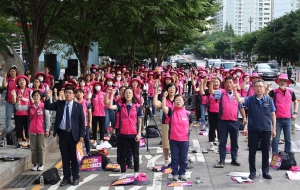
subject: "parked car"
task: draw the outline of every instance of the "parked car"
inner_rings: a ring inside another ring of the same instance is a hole
[[[177,63],[176,67],[179,68],[184,68],[186,73],[188,73],[190,68],[192,67],[196,68],[197,66],[196,62],[191,62],[185,61],[187,62],[181,62]]]
[[[223,62],[214,62],[213,65],[215,68],[220,68],[220,67],[222,63]]]
[[[175,63],[184,62],[188,61],[184,58],[180,58],[176,60]]]
[[[277,78],[280,73],[278,70],[272,70],[272,69],[269,65],[268,63],[259,63],[254,66],[254,72],[257,72],[259,76],[261,76],[263,80],[268,79],[272,79]]]
[[[225,70],[228,70],[236,66],[237,65],[236,62],[221,62],[221,66],[224,67]]]
[[[212,67],[215,62],[222,62],[222,59],[208,59],[206,63],[206,66],[210,68],[211,68],[211,65]]]
[[[248,66],[248,61],[246,60],[237,60],[236,62],[238,66],[240,66],[244,69],[246,69]]]

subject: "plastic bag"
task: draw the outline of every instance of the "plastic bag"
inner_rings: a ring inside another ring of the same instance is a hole
[[[300,140],[293,142],[291,142],[291,151],[294,152],[300,152]]]

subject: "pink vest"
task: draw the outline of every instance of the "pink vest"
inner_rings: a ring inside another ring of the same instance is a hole
[[[169,134],[170,134],[169,138],[170,140],[181,141],[188,141],[189,131],[189,116],[190,112],[186,111],[184,107],[180,108],[177,108],[175,107],[171,117]]]
[[[174,104],[171,100],[167,99],[166,100],[166,105],[169,109],[173,109],[174,108]],[[166,114],[162,113],[165,115],[165,122],[164,120],[163,124],[169,124],[170,120],[170,117]]]
[[[28,105],[30,104],[30,100],[29,95],[30,97],[30,92],[31,92],[29,88],[25,87],[27,88],[25,88],[23,93],[22,94],[21,89],[18,88],[16,91],[17,97],[20,93],[21,94],[24,96],[22,97],[28,100],[26,101],[22,100],[22,99],[18,102],[20,102],[20,105],[24,105],[28,104]],[[22,116],[27,116],[28,114],[28,110],[21,111],[17,111],[16,109],[15,115]]]
[[[274,95],[273,99],[276,110],[276,118],[291,118],[291,110],[292,96],[293,90],[287,87],[285,93],[283,92],[278,88],[273,90],[274,91]]]
[[[138,104],[132,104],[129,114],[126,106],[126,102],[125,104],[123,103],[124,104],[119,104],[121,108],[120,113],[120,124],[121,122],[120,130],[120,134],[127,135],[136,135],[138,131],[137,130],[137,122],[138,120],[137,115],[138,109],[140,105]]]
[[[89,125],[88,124],[87,119],[87,110],[88,112],[87,106],[87,102],[84,98],[81,103],[83,107],[85,122],[85,126]]]
[[[177,88],[178,92],[177,90],[178,94],[183,94],[183,84],[179,81],[178,80]]]
[[[216,113],[220,112],[219,111],[219,105],[220,99],[216,100],[214,98],[212,94],[210,94],[208,98],[209,106],[209,112]]]
[[[152,80],[148,82],[148,91],[149,97],[154,97],[154,88],[155,80]]]
[[[51,80],[53,79],[53,76],[49,74],[47,76],[45,75],[44,83],[46,83],[50,88],[51,84]]]
[[[45,133],[44,124],[45,121],[44,120],[45,117],[44,112],[44,104],[40,102],[37,108],[37,110],[34,105],[35,104],[31,104],[29,107],[29,127],[28,131],[29,133],[38,134],[43,134]]]
[[[6,97],[7,95],[6,101],[10,103],[12,103],[12,97],[11,92],[12,90],[16,90],[17,89],[16,84],[16,83],[15,79],[9,78],[7,80],[7,92]]]
[[[95,94],[92,95],[94,96],[91,101],[93,106],[93,111],[92,116],[105,116],[106,114],[105,115],[104,104],[104,97],[105,93],[100,91],[101,92],[99,92]]]
[[[114,85],[116,88],[117,86],[117,89],[123,86],[124,84],[122,81],[118,82],[117,80]]]
[[[142,100],[141,93],[140,93],[136,92],[138,91],[138,88],[134,88],[136,89],[133,89],[135,97],[136,97],[138,103],[141,104],[142,102]],[[139,91],[141,92],[141,90]]]
[[[219,111],[220,117],[218,117],[222,120],[233,121],[237,121],[238,117],[238,102],[236,100],[234,95],[232,95],[232,97],[231,102],[227,93],[225,92],[223,92],[220,103],[219,102],[220,108],[219,107],[220,113]]]

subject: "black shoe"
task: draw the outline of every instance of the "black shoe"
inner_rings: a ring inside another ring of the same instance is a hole
[[[27,146],[28,149],[31,149],[31,147],[29,143]]]
[[[219,161],[217,165],[216,163],[214,166],[216,168],[224,168],[225,162],[223,161]]]
[[[21,148],[21,146],[18,142],[16,146],[17,149]]]
[[[77,179],[73,181],[73,186],[77,186],[79,183],[79,179]]]
[[[253,172],[254,173],[250,172],[249,178],[252,179],[254,179],[256,176],[257,175]]]
[[[263,173],[263,178],[268,179],[272,179],[272,176],[271,175],[267,173]]]
[[[60,186],[64,186],[68,184],[71,184],[71,181],[69,180],[62,180],[60,184]]]
[[[134,169],[134,165],[128,165],[128,169]]]
[[[238,160],[232,160],[231,163],[232,165],[239,166],[241,165]]]

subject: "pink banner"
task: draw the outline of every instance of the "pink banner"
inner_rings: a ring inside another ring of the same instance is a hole
[[[78,142],[76,146],[76,155],[78,163],[80,164],[82,159],[83,159],[84,155],[84,151],[83,146],[81,142]]]
[[[111,183],[111,186],[123,185],[132,184],[134,182],[135,178],[134,176],[132,177],[130,177],[114,181]]]
[[[278,154],[275,155],[274,156],[273,154],[272,159],[270,163],[270,167],[274,168],[275,169],[279,169],[281,165],[282,161],[282,156]]]
[[[102,157],[100,156],[87,156],[82,159],[80,167],[80,171],[98,171],[102,170]]]
[[[184,186],[192,186],[192,182],[168,182],[167,185],[167,187],[171,187]]]
[[[146,143],[145,138],[141,138],[140,141],[140,148],[145,148],[146,147]]]

